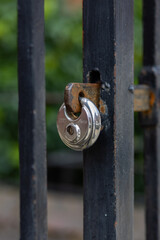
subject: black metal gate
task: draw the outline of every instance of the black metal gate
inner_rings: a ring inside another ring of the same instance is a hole
[[[88,150],[84,150],[84,240],[133,240],[134,176],[134,146],[133,142],[134,122],[133,53],[133,0],[83,0],[83,58],[84,82],[88,81],[87,76],[89,72],[98,69],[102,81],[107,84],[107,89],[101,90],[101,98],[105,104],[102,119],[104,128],[96,144]],[[45,86],[44,63],[44,0],[18,0],[18,57],[19,89],[19,132],[20,154],[20,170],[21,188],[20,192],[21,202],[21,240],[47,240],[47,209],[46,156],[45,109]],[[140,121],[144,128],[146,197],[146,218],[147,240],[160,240],[160,216],[159,212],[160,204],[159,182],[160,178],[160,157],[159,102],[160,42],[160,0],[144,0],[143,6],[144,38],[144,65],[140,77],[140,84],[145,84],[151,88],[155,97],[152,110],[140,113]]]

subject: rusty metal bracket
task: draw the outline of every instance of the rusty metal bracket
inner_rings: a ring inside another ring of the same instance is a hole
[[[79,97],[85,97],[92,101],[97,107],[98,108],[99,108],[100,90],[101,84],[99,83],[71,83],[66,86],[64,96],[64,101],[67,108],[70,112],[79,113],[81,110],[81,106],[79,101]]]
[[[148,85],[144,85],[140,84],[141,85],[135,85],[134,88],[134,111],[137,112],[151,112],[156,99],[155,97],[155,93],[154,92]]]
[[[66,106],[69,111],[75,113],[79,113],[81,110],[81,106],[79,101],[79,97],[85,97],[91,100],[97,107],[100,111],[101,112],[103,112],[103,106],[102,108],[103,103],[100,99],[100,95],[101,83],[71,83],[66,86],[64,96],[64,101]],[[145,85],[135,85],[133,89],[134,97],[134,111],[137,112],[146,112],[151,111],[152,108],[155,102],[155,95],[154,93],[149,86]]]

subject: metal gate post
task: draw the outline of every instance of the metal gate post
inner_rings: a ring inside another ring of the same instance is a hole
[[[140,114],[141,123],[144,128],[144,163],[145,185],[146,209],[146,240],[160,240],[160,112],[159,108],[160,74],[160,0],[154,0],[152,1],[148,0],[143,0],[143,12],[144,40],[143,38],[144,43],[143,54],[144,54],[143,63],[143,68],[140,77],[140,83],[144,83],[149,85],[153,90],[155,92],[156,98],[155,104],[153,110],[145,114]]]
[[[47,194],[46,171],[46,141],[45,118],[45,86],[44,63],[44,4],[43,0],[18,0],[18,63],[19,85],[19,134],[20,156],[20,226],[20,230],[21,240],[47,240]]]
[[[129,91],[129,87],[133,84],[133,0],[85,0],[83,3],[83,24],[84,44],[83,48],[84,60],[84,82],[96,80],[99,70],[101,81],[105,82],[101,94],[101,99],[104,103],[102,111],[102,121],[103,129],[99,138],[95,145],[84,152],[84,240],[100,240],[104,239],[113,240],[133,240],[133,221],[134,183],[133,178],[134,168],[133,151],[134,147],[133,138],[133,127],[134,123],[133,104],[133,93]],[[92,76],[88,77],[90,71]]]

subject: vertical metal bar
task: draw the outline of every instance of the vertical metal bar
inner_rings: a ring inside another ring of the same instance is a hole
[[[18,63],[19,85],[19,135],[20,157],[20,197],[21,201],[20,212],[20,230],[21,240],[47,240],[47,194],[46,171],[46,140],[45,117],[45,86],[44,63],[44,4],[43,0],[18,0]]]
[[[133,240],[133,211],[134,189],[133,174],[134,170],[133,151],[133,127],[134,123],[133,106],[133,95],[128,89],[133,82],[133,0],[85,0],[83,3],[83,21],[84,43],[83,51],[84,55],[84,82],[88,81],[88,73],[94,69],[99,70],[101,79],[106,87],[101,93],[101,99],[104,103],[102,118],[103,129],[98,140],[94,146],[84,152],[84,240],[102,239],[123,240]]]
[[[140,77],[140,83],[145,83],[152,87],[153,91],[155,92],[156,98],[155,104],[153,110],[146,114],[140,114],[141,123],[144,128],[144,163],[145,185],[146,207],[146,240],[160,240],[160,132],[159,123],[160,111],[158,107],[160,83],[160,23],[160,0],[154,0],[153,1],[147,0],[143,0],[143,24],[144,30],[143,39],[144,43],[143,54],[144,54],[143,61],[143,68]]]

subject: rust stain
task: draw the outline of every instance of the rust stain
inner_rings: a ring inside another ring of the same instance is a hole
[[[99,107],[100,89],[100,83],[71,83],[66,86],[64,96],[64,101],[66,106],[69,111],[74,113],[78,113],[81,111],[81,107],[79,99],[79,97],[85,97],[89,99],[98,107]]]
[[[153,91],[150,91],[150,103],[149,101],[150,105],[150,109],[149,110],[142,113],[144,117],[145,116],[146,118],[146,116],[150,118],[151,116],[152,118],[153,109],[154,103],[155,105],[156,97]]]
[[[104,114],[107,112],[107,108],[106,104],[100,97],[100,90],[101,84],[99,83],[71,83],[66,86],[64,96],[64,101],[68,111],[75,113],[79,113],[81,111],[81,107],[79,99],[79,97],[85,97],[89,99],[95,104],[102,114]]]
[[[105,114],[106,112],[107,107],[105,103],[102,99],[100,99],[99,104],[99,109],[102,114]]]
[[[151,90],[150,93],[150,106],[149,110],[142,112],[143,117],[146,117],[151,118],[153,113],[153,107],[156,101],[156,99],[155,95]]]
[[[114,225],[116,228],[117,224],[117,220]]]
[[[155,103],[156,98],[154,93],[151,91],[150,92],[150,107],[152,108]]]
[[[81,110],[81,106],[79,100],[79,96],[85,97],[89,99],[95,104],[102,114],[104,114],[107,112],[107,108],[106,104],[100,97],[100,83],[70,83],[70,84],[66,86],[65,93],[65,98],[64,96],[66,106],[69,111],[73,113],[79,113]],[[135,98],[134,105],[135,103],[134,110],[137,111],[141,111],[144,116],[148,116],[148,117],[152,115],[152,110],[155,103],[156,99],[155,93],[145,85],[140,87],[138,84],[135,89]],[[114,73],[114,77],[116,77],[116,68],[115,66]]]
[[[146,85],[141,85],[141,84],[139,85],[135,85],[134,96],[134,111],[138,112],[142,112],[143,115],[146,116],[148,115],[149,117],[152,113],[153,107],[156,101],[156,97],[154,92],[153,91],[150,87]]]

